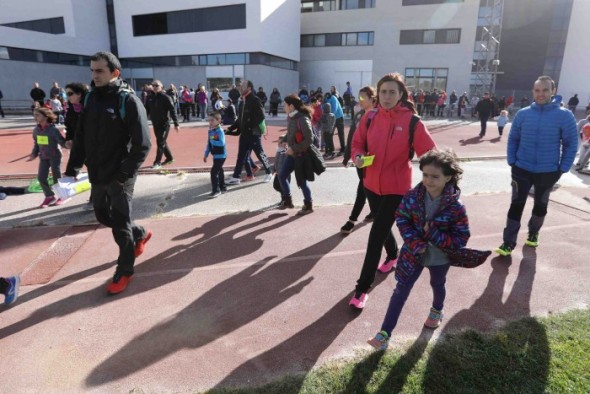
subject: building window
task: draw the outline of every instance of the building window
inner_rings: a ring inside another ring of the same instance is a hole
[[[402,0],[402,6],[426,5],[440,4],[449,3],[462,3],[466,0]]]
[[[438,90],[447,90],[448,68],[405,68],[405,82],[409,91],[416,91],[420,89],[424,91],[431,91],[436,88]]]
[[[337,46],[372,46],[374,43],[374,32],[354,32],[350,33],[336,33],[304,35],[301,36],[301,47],[314,47]]]
[[[370,8],[375,8],[375,4],[376,0],[341,0],[340,7],[341,10],[357,9]]]
[[[315,0],[316,1],[301,1],[301,12],[304,13],[311,12],[330,11],[337,10],[336,4],[336,0],[323,1],[319,1]]]
[[[400,30],[400,45],[432,44],[453,44],[460,43],[461,29],[441,29],[437,30]]]
[[[65,34],[64,17],[57,17],[55,18],[42,19],[36,20],[10,23],[2,24],[1,26],[9,27],[19,29],[39,32],[51,34]]]
[[[133,30],[134,36],[141,36],[198,32],[239,29],[246,29],[246,4],[235,5],[185,10],[132,16]]]

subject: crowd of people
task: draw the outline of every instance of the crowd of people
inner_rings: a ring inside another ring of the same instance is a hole
[[[266,130],[263,88],[256,90],[252,81],[243,80],[227,104],[237,105],[236,116],[225,131],[217,95],[211,112],[198,114],[207,118],[209,127],[203,160],[213,157],[210,198],[219,197],[229,186],[241,184],[243,169],[248,180],[256,173],[250,154],[255,153],[266,173],[264,180],[269,183],[275,173],[274,187],[280,194],[279,210],[293,209],[292,174],[303,195],[303,206],[296,214],[307,215],[314,211],[310,181],[325,170],[324,159],[336,157],[333,135],[337,134],[343,167],[354,163],[358,176],[356,199],[349,217],[340,230],[344,236],[352,232],[367,201],[370,212],[363,220],[371,223],[364,260],[349,305],[354,310],[365,309],[376,274],[395,273],[396,283],[380,331],[367,342],[377,349],[387,349],[404,304],[415,283],[426,267],[429,271],[433,297],[426,314],[425,327],[434,329],[441,325],[446,294],[446,278],[450,266],[475,267],[483,263],[491,252],[466,248],[470,233],[468,216],[460,198],[459,182],[463,171],[453,151],[439,149],[419,114],[439,114],[433,107],[453,101],[461,109],[461,97],[440,92],[437,100],[421,91],[412,94],[398,73],[382,76],[375,87],[363,86],[357,94],[360,111],[355,111],[356,99],[348,85],[345,100],[333,86],[324,94],[320,88],[310,92],[306,88],[282,98],[276,88],[271,94],[270,114],[275,116],[280,103],[287,115],[287,133],[279,138],[275,166],[271,165],[260,141]],[[64,90],[67,98],[66,137],[55,127],[56,113],[46,108],[35,108],[34,148],[30,160],[39,157],[39,179],[45,195],[42,207],[60,203],[46,183],[49,169],[60,178],[61,147],[72,149],[64,175],[75,177],[85,164],[92,185],[91,203],[98,221],[111,229],[119,251],[115,272],[106,289],[109,294],[118,294],[125,290],[134,274],[135,262],[153,235],[151,231],[131,220],[132,200],[137,174],[151,147],[147,118],[151,116],[157,143],[156,166],[174,160],[165,140],[171,123],[178,129],[177,104],[181,104],[180,112],[188,117],[194,103],[180,97],[188,90],[184,85],[176,103],[159,79],[153,81],[147,94],[135,95],[120,76],[121,67],[117,58],[109,52],[100,52],[91,57],[92,82],[89,91],[81,84],[68,84]],[[502,256],[510,256],[516,245],[521,219],[530,189],[534,187],[534,200],[525,246],[536,248],[539,244],[539,235],[548,210],[549,194],[553,186],[574,164],[580,132],[584,143],[582,160],[589,160],[590,116],[578,128],[572,113],[561,105],[561,98],[555,95],[555,83],[550,77],[540,76],[533,84],[533,102],[516,113],[509,133],[507,163],[511,168],[512,194],[501,245],[495,251]],[[226,139],[229,135],[239,137],[239,148],[233,173],[226,180],[223,169],[227,156]],[[18,295],[19,278],[0,278],[0,288],[7,304],[13,303]],[[482,134],[486,133],[484,120],[495,114],[496,106],[487,94],[474,108],[482,120]],[[412,158],[419,157],[420,183],[412,185]],[[343,116],[353,117],[346,141]],[[392,231],[394,224],[399,228],[401,247]],[[507,117],[506,110],[502,109],[499,117]],[[196,91],[206,92],[202,84]]]

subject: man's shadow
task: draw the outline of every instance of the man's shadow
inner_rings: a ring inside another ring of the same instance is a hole
[[[303,290],[314,278],[308,275],[323,256],[338,246],[343,238],[337,234],[270,264],[273,256],[267,257],[218,284],[200,296],[191,304],[177,314],[135,338],[93,370],[86,379],[86,386],[95,387],[128,376],[149,366],[183,349],[198,349],[234,331],[255,320]],[[305,345],[306,350],[313,352]]]
[[[463,139],[459,140],[459,143],[463,146],[479,144],[483,142],[482,140],[483,139],[478,136],[467,139]]]
[[[430,354],[425,371],[423,385],[425,392],[453,392],[466,390],[465,376],[469,376],[471,388],[476,391],[484,387],[491,392],[544,392],[548,374],[550,353],[545,328],[530,315],[530,300],[536,269],[536,249],[524,246],[523,251],[523,258],[518,267],[518,276],[505,302],[502,301],[505,286],[511,264],[511,258],[496,257],[490,262],[493,268],[486,289],[470,308],[459,312],[443,327],[443,341],[438,341]],[[516,370],[527,370],[528,376],[534,375],[535,379],[524,379]],[[487,339],[478,333],[496,333]],[[509,350],[516,347],[519,349],[517,355]],[[483,353],[481,348],[488,348]]]
[[[190,273],[195,268],[212,265],[253,253],[261,247],[264,241],[257,237],[263,233],[277,229],[296,220],[299,217],[288,217],[286,213],[263,215],[253,212],[240,215],[226,215],[212,220],[178,238],[188,239],[201,236],[184,244],[178,244],[147,260],[136,265],[136,278],[130,287],[122,294],[112,297],[107,296],[104,284],[82,293],[75,294],[38,309],[26,318],[0,329],[0,339],[2,339],[50,319],[68,315],[81,310],[96,308],[113,301],[134,296],[179,280]],[[31,297],[23,296],[26,300],[46,294],[62,287],[49,284],[35,291]],[[95,273],[102,268],[107,268],[108,263],[83,271],[89,275]],[[240,222],[248,220],[260,215],[259,220],[238,226]],[[65,278],[71,281],[82,279],[80,273]],[[160,272],[167,271],[158,275],[148,275],[152,272]],[[273,219],[286,218],[273,223]],[[232,247],[222,248],[224,244]],[[66,281],[64,286],[72,282]]]

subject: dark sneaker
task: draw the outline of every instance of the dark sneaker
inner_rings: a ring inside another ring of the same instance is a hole
[[[208,195],[208,199],[209,198],[211,199],[219,197],[221,195],[221,191],[216,191],[218,192],[212,192]]]
[[[6,282],[8,282],[8,287],[5,294],[5,305],[9,305],[15,302],[18,297],[20,285],[20,276],[13,276],[5,278]]]
[[[349,234],[352,232],[355,225],[352,221],[349,220],[341,227],[340,232],[343,234]]]
[[[373,219],[373,215],[374,214],[370,213],[364,218],[364,222],[369,223],[369,222],[373,222],[374,218]]]
[[[151,238],[153,234],[151,230],[148,230],[145,237],[144,238],[137,241],[136,240],[135,251],[135,255],[136,259],[138,257],[144,252],[145,246],[147,243]]]
[[[119,273],[115,273],[112,282],[107,286],[107,292],[112,295],[120,293],[124,291],[127,287],[130,281],[131,281],[132,275],[124,275]]]
[[[526,242],[525,240],[525,245],[532,247],[537,247],[539,244],[538,237],[539,239],[539,233],[529,233]]]
[[[501,255],[502,256],[510,256],[512,252],[513,248],[514,247],[512,247],[506,243],[503,243],[501,246],[495,249],[495,252]]]

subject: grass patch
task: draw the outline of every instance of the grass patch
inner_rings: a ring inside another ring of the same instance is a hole
[[[430,335],[424,331],[420,338],[401,351],[397,350],[366,353],[353,360],[332,363],[300,376],[289,376],[261,387],[233,389],[214,389],[207,393],[275,393],[279,394],[298,393],[518,393],[590,393],[590,309],[572,311],[546,318],[526,318],[510,323],[493,333],[483,334],[472,330],[448,335],[442,340],[429,344]]]

